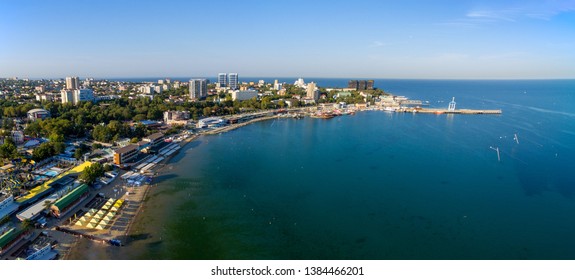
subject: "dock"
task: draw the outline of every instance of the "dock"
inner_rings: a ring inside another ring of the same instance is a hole
[[[449,102],[449,105],[447,109],[443,109],[421,108],[417,108],[413,109],[414,114],[415,113],[422,113],[443,114],[500,114],[503,112],[500,110],[488,110],[466,109],[456,109],[456,106],[455,97],[453,97],[451,102]]]
[[[493,110],[494,109],[488,110],[466,109],[457,109],[455,110],[443,109],[421,108],[417,108],[411,112],[418,113],[443,114],[502,114],[502,110],[497,110],[499,109]]]

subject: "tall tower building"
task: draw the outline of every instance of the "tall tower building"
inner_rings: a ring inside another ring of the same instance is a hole
[[[74,95],[73,90],[61,90],[61,101],[64,105],[64,103],[73,102],[74,100]]]
[[[207,96],[207,80],[205,79],[192,79],[189,81],[189,85],[190,97],[193,100],[198,100],[202,98]]]
[[[354,89],[357,90],[358,88],[358,80],[349,80],[348,84],[348,88]]]
[[[71,90],[79,89],[79,78],[77,77],[66,77],[66,89]]]
[[[219,73],[218,76],[217,83],[220,88],[223,88],[227,86],[227,74],[225,73]]]
[[[238,89],[238,74],[236,73],[229,73],[228,78],[228,85],[230,88],[230,89],[234,90]]]
[[[366,89],[369,90],[373,90],[374,88],[374,80],[367,80]]]
[[[308,83],[306,91],[306,97],[310,99],[318,100],[319,96],[319,92],[315,84],[316,83],[311,82],[309,83]]]

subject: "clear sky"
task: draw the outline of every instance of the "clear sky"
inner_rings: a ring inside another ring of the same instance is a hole
[[[0,77],[52,78],[70,76],[93,77],[177,77],[216,76],[218,72],[237,72],[244,77],[324,77],[371,78],[575,78],[575,1],[520,0],[516,1],[412,1],[367,1],[363,0],[297,1],[246,0],[236,1],[149,1],[141,0],[55,1],[0,0]]]

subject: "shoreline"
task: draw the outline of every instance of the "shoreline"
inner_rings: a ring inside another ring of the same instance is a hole
[[[110,239],[120,239],[125,245],[130,242],[129,238],[132,233],[134,223],[137,219],[141,218],[142,210],[146,205],[147,199],[152,187],[158,186],[155,184],[146,184],[136,188],[132,187],[127,188],[131,194],[133,190],[138,189],[138,198],[130,201],[138,205],[136,210],[129,214],[129,220],[124,230],[114,230],[108,229],[103,232],[95,233],[94,236]],[[240,123],[231,124],[224,127],[214,129],[194,134],[178,143],[181,148],[179,152],[172,155],[165,159],[161,164],[156,166],[152,171],[154,178],[169,169],[172,163],[170,161],[184,149],[188,144],[202,136],[209,135],[215,135],[227,132],[258,122],[281,118],[277,115],[271,116],[264,116]],[[82,246],[81,237],[54,231],[65,235],[69,238],[62,238],[66,242],[62,242],[60,247],[66,248],[59,259],[66,260],[86,260],[91,258],[87,257],[95,254],[90,251],[98,242],[91,241],[88,245]],[[123,188],[124,183],[121,178],[116,180],[109,185],[104,187],[108,192],[117,187]],[[133,198],[125,194],[118,198],[124,199]],[[360,109],[355,112],[370,111],[374,109]],[[305,116],[310,117],[309,112],[305,112]],[[106,252],[100,252],[106,256],[110,255]]]
[[[138,205],[134,212],[130,214],[126,227],[122,230],[116,231],[106,230],[107,234],[98,234],[107,238],[121,239],[126,245],[131,241],[128,239],[133,233],[133,226],[136,220],[142,217],[142,210],[146,205],[147,199],[150,192],[151,188],[157,186],[157,184],[146,184],[136,188],[140,189],[138,199],[131,201]],[[202,136],[209,135],[216,135],[230,131],[258,122],[281,118],[283,118],[277,115],[268,115],[246,121],[246,122],[231,124],[224,127],[213,129],[189,136],[178,143],[182,150],[190,143]],[[94,254],[89,249],[94,245],[87,245],[87,250],[79,252],[80,247],[80,238],[69,235],[75,239],[67,242],[64,247],[69,248],[62,253],[60,259],[66,260],[71,259],[84,260],[91,259],[87,257]],[[170,169],[172,163],[170,162],[180,151],[170,156],[152,170],[151,169],[154,178]],[[120,179],[115,181],[110,185],[105,187],[108,191],[118,186],[123,187],[124,182]],[[361,108],[354,112],[374,111],[374,108]],[[128,195],[124,194],[119,198],[128,199]],[[102,257],[111,256],[106,251]],[[303,113],[309,117],[309,112]],[[136,187],[130,187],[133,189]],[[92,244],[98,244],[94,242]]]
[[[115,230],[109,229],[102,232],[90,232],[95,236],[110,239],[117,239],[122,240],[125,244],[130,243],[128,239],[132,232],[134,223],[142,214],[142,210],[146,205],[146,201],[151,190],[157,184],[146,184],[139,187],[138,198],[134,200],[128,200],[131,198],[125,194],[120,197],[128,202],[132,202],[137,204],[137,208],[134,212],[129,214],[129,221],[123,230]],[[82,246],[81,242],[82,237],[52,230],[53,235],[57,236],[60,241],[60,260],[86,260],[93,253],[89,250],[99,243],[92,241]],[[208,135],[213,135],[230,131],[256,122],[279,118],[276,116],[269,116],[255,119],[242,123],[232,124],[222,128],[215,129],[201,133],[192,135],[178,143],[183,150],[187,145],[201,136]],[[171,165],[171,159],[180,153],[175,153],[166,159],[165,158],[163,163],[152,170],[154,178],[166,171]],[[120,177],[119,181],[115,181],[111,184],[105,187],[107,192],[117,187],[122,187],[124,183]],[[132,191],[136,188],[131,187]]]

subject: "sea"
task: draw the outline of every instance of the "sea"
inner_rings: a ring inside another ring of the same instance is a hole
[[[109,247],[95,258],[117,259],[190,260],[202,259],[261,260],[474,260],[575,259],[575,80],[375,80],[375,86],[392,94],[429,102],[431,108],[445,108],[454,97],[457,108],[480,109],[502,109],[502,115],[445,115],[367,111],[331,119],[277,119],[259,122],[219,135],[203,136],[188,144],[157,177],[142,212],[135,222],[125,247]],[[323,87],[345,87],[348,79],[315,80]]]

